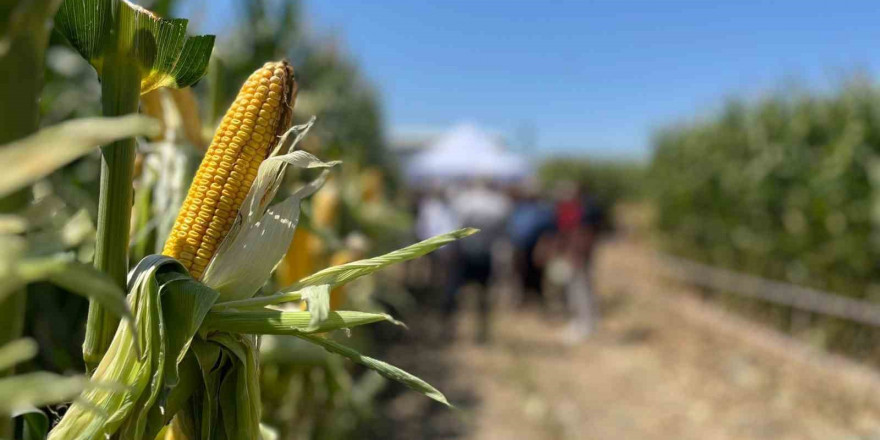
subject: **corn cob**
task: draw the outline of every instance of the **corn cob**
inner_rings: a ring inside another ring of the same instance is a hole
[[[193,278],[199,279],[230,229],[263,161],[277,143],[278,136],[289,128],[297,88],[292,67],[283,61],[267,63],[251,75],[243,85],[237,97],[223,118],[189,189],[187,196],[164,247],[163,254],[179,260],[189,271]]]

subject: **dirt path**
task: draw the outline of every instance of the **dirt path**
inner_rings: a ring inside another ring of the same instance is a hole
[[[575,347],[565,345],[563,326],[536,313],[503,309],[496,314],[494,343],[487,347],[471,344],[471,322],[464,318],[455,343],[441,348],[406,346],[395,352],[393,359],[438,384],[463,411],[457,414],[442,410],[409,393],[400,395],[389,407],[387,415],[394,419],[398,438],[563,439],[880,439],[880,379],[876,372],[808,348],[796,342],[700,302],[683,287],[670,285],[659,278],[647,251],[636,244],[620,241],[604,246],[597,261],[596,280],[603,304],[603,321],[595,337]]]

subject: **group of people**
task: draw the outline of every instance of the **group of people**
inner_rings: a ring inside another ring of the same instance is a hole
[[[476,227],[482,232],[466,238],[435,254],[431,259],[430,284],[444,296],[443,310],[450,333],[454,333],[456,313],[466,287],[475,287],[478,314],[476,336],[478,343],[488,342],[491,335],[492,286],[499,285],[515,290],[520,304],[526,306],[535,304],[548,309],[551,302],[562,303],[569,323],[566,338],[572,342],[582,341],[595,330],[597,312],[591,282],[591,263],[597,239],[607,224],[604,211],[584,187],[570,182],[560,182],[545,194],[535,182],[505,186],[483,181],[472,181],[462,186],[430,189],[418,197],[416,232],[420,240],[461,227]]]

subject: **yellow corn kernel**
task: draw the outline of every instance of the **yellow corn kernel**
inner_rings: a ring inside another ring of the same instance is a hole
[[[163,254],[178,259],[195,279],[200,279],[221,241],[229,231],[256,176],[255,171],[276,144],[279,136],[290,127],[297,87],[292,67],[285,61],[267,63],[251,75],[241,88],[237,97],[223,118],[205,155],[163,250]]]

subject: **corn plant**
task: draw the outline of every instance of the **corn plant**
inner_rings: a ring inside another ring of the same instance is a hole
[[[295,231],[300,201],[318,190],[335,162],[325,163],[308,153],[294,149],[314,122],[288,128],[290,117],[277,109],[283,103],[292,106],[296,88],[291,69],[284,62],[270,63],[253,73],[224,119],[202,163],[165,248],[172,256],[151,256],[142,260],[129,277],[129,300],[136,326],[120,325],[109,348],[92,376],[92,382],[123,385],[115,388],[96,388],[82,394],[48,438],[154,438],[163,428],[185,438],[257,438],[260,434],[260,408],[256,335],[292,335],[379,372],[446,404],[443,394],[421,380],[393,366],[365,356],[320,334],[393,319],[383,314],[329,310],[330,289],[395,263],[415,258],[475,231],[463,230],[431,239],[383,256],[329,268],[304,278],[274,295],[254,297],[285,254]],[[288,167],[295,169],[323,169],[318,177],[277,203],[271,205]],[[308,311],[285,311],[267,307],[293,301],[307,301]],[[214,245],[211,253],[199,253],[204,238]],[[273,135],[283,130],[279,140]]]
[[[80,120],[38,130],[39,118],[38,102],[42,84],[43,61],[50,29],[46,24],[59,6],[59,1],[44,1],[7,2],[0,9],[0,28],[4,43],[0,55],[0,105],[4,117],[0,125],[0,161],[8,165],[0,177],[0,266],[0,323],[0,430],[0,438],[12,438],[11,415],[21,415],[26,435],[36,438],[48,427],[48,419],[32,406],[64,401],[83,388],[84,380],[78,377],[67,378],[44,372],[37,372],[14,375],[14,366],[35,356],[34,342],[21,336],[26,296],[24,285],[36,281],[48,281],[64,287],[69,291],[93,298],[117,316],[130,316],[121,295],[122,290],[108,281],[101,273],[82,264],[71,250],[80,244],[81,234],[64,232],[82,231],[83,217],[76,215],[69,219],[62,232],[42,230],[47,222],[38,209],[50,198],[45,187],[38,192],[29,187],[60,167],[93,150],[95,145],[127,137],[152,133],[159,129],[156,125],[139,117]]]
[[[123,0],[99,0],[77,1],[66,0],[61,6],[55,18],[56,28],[97,71],[101,80],[103,115],[110,116],[136,113],[140,95],[161,87],[185,87],[195,82],[204,74],[213,44],[213,36],[186,37],[187,21],[163,19],[140,7]],[[124,287],[128,263],[129,226],[133,193],[132,186],[135,151],[135,138],[127,138],[102,147],[101,178],[98,215],[95,266],[115,280],[120,287]],[[96,303],[91,303],[83,356],[88,366],[94,367],[110,344],[118,320]]]
[[[0,380],[0,417],[21,413],[24,438],[42,438],[49,425],[46,415],[26,408],[64,400],[83,390],[49,434],[49,439],[267,438],[271,430],[260,425],[259,335],[290,336],[342,356],[448,405],[442,393],[423,381],[391,365],[363,355],[333,340],[327,333],[382,321],[398,323],[386,314],[330,310],[331,290],[389,265],[417,257],[476,231],[466,228],[382,256],[334,266],[305,277],[267,296],[259,293],[290,246],[299,217],[300,201],[319,189],[337,162],[326,162],[295,148],[315,122],[290,127],[297,86],[292,68],[284,62],[272,62],[257,70],[247,81],[217,131],[163,248],[165,255],[147,255],[127,274],[134,136],[159,134],[155,122],[136,116],[70,122],[12,142],[0,150],[0,160],[22,167],[0,177],[0,196],[10,197],[64,164],[102,144],[102,171],[95,259],[96,271],[67,254],[45,251],[20,234],[28,229],[26,217],[4,217],[0,231],[0,275],[3,279],[0,302],[17,294],[18,287],[35,280],[47,280],[93,300],[84,351],[91,375],[89,379],[33,373]],[[59,30],[99,73],[105,115],[134,113],[138,96],[161,87],[186,87],[204,74],[213,37],[185,37],[185,20],[165,20],[125,1],[101,0],[78,2],[68,0],[61,5],[55,20]],[[34,355],[32,341],[18,340],[0,347],[0,372]],[[292,193],[281,195],[281,182],[289,170],[319,170],[319,175]],[[289,311],[284,303],[307,303],[307,310]],[[39,10],[44,20],[59,4]],[[8,424],[0,433],[0,437],[9,436]]]
[[[51,199],[47,194],[31,202],[29,209],[3,215],[0,221],[0,304],[9,304],[9,299],[19,295],[24,299],[24,285],[38,281],[48,281],[70,292],[88,297],[98,303],[115,316],[126,318],[125,325],[132,325],[131,314],[123,298],[124,292],[102,273],[81,261],[76,250],[91,229],[89,221],[83,215],[74,215],[66,220],[59,231],[44,231],[40,205]],[[100,118],[76,120],[43,129],[31,136],[0,146],[0,162],[16,164],[11,171],[0,176],[0,198],[14,196],[58,168],[75,159],[94,150],[97,145],[128,136],[158,132],[158,125],[143,117],[133,115],[119,118]],[[36,435],[48,428],[48,418],[33,407],[65,401],[76,395],[87,384],[84,377],[67,377],[45,372],[33,372],[0,378],[0,419],[5,427],[0,438],[11,438],[9,418],[12,414],[22,416],[25,430],[34,430],[29,438],[42,438]],[[0,343],[0,373],[10,373],[15,365],[28,360],[36,354],[34,341],[19,336]],[[9,306],[1,311],[8,313],[16,310]]]
[[[657,210],[657,225],[669,250],[705,262],[859,298],[871,298],[880,278],[877,263],[880,253],[877,244],[877,196],[880,192],[876,170],[880,149],[880,95],[874,85],[854,80],[830,93],[780,92],[756,102],[731,101],[719,113],[698,122],[669,127],[658,134],[651,169],[651,190]],[[846,347],[852,353],[876,351],[864,328],[842,322],[824,321],[822,330],[829,346]],[[779,312],[769,315],[784,324],[788,313],[763,304],[753,310]]]

